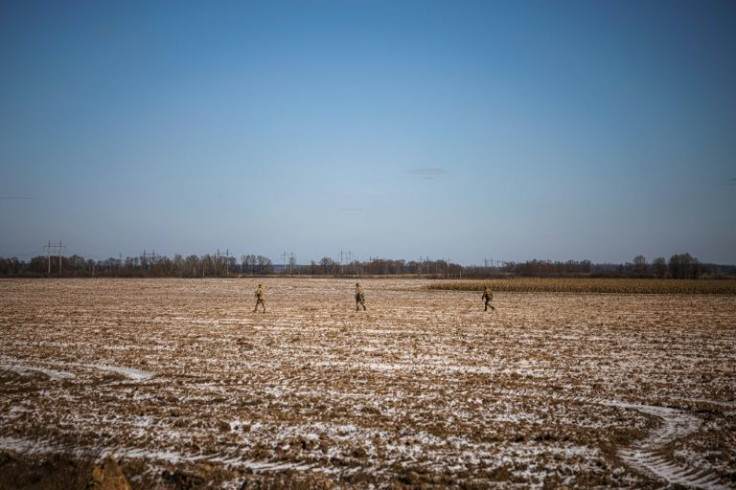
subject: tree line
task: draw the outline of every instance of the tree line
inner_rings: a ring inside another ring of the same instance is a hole
[[[649,261],[641,254],[625,264],[595,264],[588,260],[551,261],[533,260],[522,262],[505,262],[494,265],[466,266],[444,260],[400,260],[375,258],[365,261],[340,262],[328,257],[300,265],[291,257],[288,264],[275,265],[266,255],[246,254],[239,257],[211,254],[182,256],[177,254],[172,257],[145,253],[141,256],[112,258],[97,261],[77,255],[65,256],[37,256],[25,261],[14,258],[0,258],[0,277],[179,277],[184,278],[292,275],[327,276],[331,277],[350,276],[413,276],[431,278],[444,278],[543,277],[604,277],[695,279],[702,277],[723,277],[736,275],[736,267],[702,263],[688,253],[672,255],[668,260],[662,257]]]
[[[270,259],[264,256],[255,254],[243,255],[239,262],[235,257],[216,254],[194,255],[184,256],[177,254],[172,258],[160,255],[145,255],[121,258],[111,258],[95,261],[78,255],[64,256],[35,256],[27,262],[13,258],[0,258],[0,276],[29,277],[42,277],[46,276],[63,277],[180,277],[184,278],[207,277],[226,277],[240,274],[265,275],[273,273],[273,265]]]
[[[697,279],[705,274],[714,276],[734,274],[735,266],[721,266],[713,264],[702,264],[699,260],[688,253],[672,255],[667,261],[664,257],[659,257],[650,262],[642,255],[636,256],[633,261],[622,264],[592,264],[589,260],[579,261],[556,262],[533,260],[522,263],[507,263],[500,269],[504,272],[511,275],[535,277],[559,277],[572,276],[643,278],[652,278]]]

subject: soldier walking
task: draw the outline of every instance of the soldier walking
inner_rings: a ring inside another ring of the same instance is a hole
[[[266,312],[265,301],[265,288],[263,284],[259,284],[257,290],[256,289],[255,294],[257,301],[253,312],[257,312],[259,304],[261,305],[264,313]]]
[[[356,302],[356,311],[359,311],[361,306],[365,312],[366,309],[365,302],[365,295],[363,289],[358,282],[356,284],[355,298]]]
[[[485,303],[485,306],[484,311],[488,311],[489,306],[492,310],[495,310],[495,308],[491,303],[491,302],[493,298],[493,294],[490,289],[489,286],[485,286],[484,289],[482,297]]]

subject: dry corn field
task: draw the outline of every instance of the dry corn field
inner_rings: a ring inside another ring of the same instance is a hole
[[[455,280],[451,281],[436,281],[427,285],[425,289],[434,290],[476,291],[487,283],[494,291],[540,293],[544,292],[571,293],[632,294],[719,294],[736,295],[736,280],[730,279],[675,280],[665,279],[634,279],[588,278],[581,279],[571,278],[509,278],[505,279],[491,279],[484,282]]]
[[[362,279],[368,311],[355,311],[353,279],[262,279],[267,288],[266,313],[254,313],[256,281],[252,279],[208,280],[0,280],[0,488],[86,488],[94,465],[111,452],[133,488],[387,488],[444,487],[468,488],[587,487],[648,488],[675,487],[736,488],[736,296],[732,294],[601,294],[495,291],[495,311],[484,312],[480,290],[434,290],[430,281]]]

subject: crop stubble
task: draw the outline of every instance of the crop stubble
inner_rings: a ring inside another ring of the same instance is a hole
[[[353,280],[268,279],[267,313],[254,313],[254,280],[156,280],[1,280],[0,415],[0,475],[10,478],[16,461],[60,453],[85,461],[114,452],[134,487],[193,487],[205,484],[237,488],[244,484],[366,487],[400,485],[660,487],[663,482],[708,488],[736,486],[736,298],[731,295],[496,293],[497,312],[483,313],[480,293],[427,290],[428,280],[364,280],[369,311],[354,312]]]

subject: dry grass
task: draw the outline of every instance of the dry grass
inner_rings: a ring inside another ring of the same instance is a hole
[[[712,279],[694,280],[623,279],[595,278],[511,278],[507,279],[478,280],[468,281],[447,281],[435,282],[425,287],[429,290],[464,291],[481,291],[485,285],[489,285],[493,291],[508,292],[543,293],[614,294],[673,294],[722,295],[736,295],[736,280],[716,280]]]
[[[62,457],[89,461],[114,450],[135,488],[255,488],[486,487],[490,486],[655,487],[709,480],[716,485],[736,485],[736,350],[736,298],[728,295],[617,295],[495,292],[495,312],[484,314],[479,294],[429,289],[430,281],[364,280],[368,312],[354,312],[353,280],[266,280],[268,313],[253,313],[255,284],[249,280],[165,280],[116,280],[0,281],[0,488],[10,488],[16,469]]]

